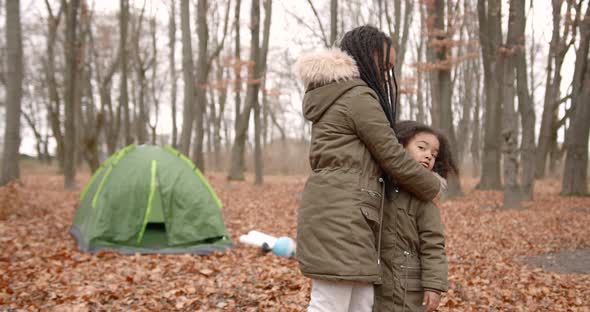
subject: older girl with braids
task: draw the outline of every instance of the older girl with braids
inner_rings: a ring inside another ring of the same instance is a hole
[[[385,199],[394,191],[394,184],[403,188],[423,201],[431,201],[441,190],[441,179],[411,158],[397,140],[394,132],[395,98],[393,67],[395,55],[391,39],[373,26],[361,26],[346,33],[337,48],[306,54],[297,61],[296,68],[306,88],[303,104],[304,117],[313,124],[309,159],[312,171],[305,185],[298,213],[297,244],[297,257],[302,273],[312,279],[311,297],[308,311],[371,311],[374,299],[374,283],[380,283],[381,224]]]

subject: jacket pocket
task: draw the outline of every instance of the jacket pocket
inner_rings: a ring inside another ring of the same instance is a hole
[[[402,280],[401,284],[402,288],[408,291],[423,291],[423,288],[421,284],[421,279],[409,278],[408,279]]]
[[[421,282],[421,273],[422,273],[420,261],[416,256],[407,255],[403,257],[403,261],[398,265],[400,274],[399,275],[400,280],[403,288],[409,291],[422,291],[423,289]]]
[[[379,209],[381,205],[382,195],[380,192],[366,188],[360,188],[360,205],[362,206],[366,206],[371,207],[378,210]]]
[[[378,212],[373,208],[364,206],[360,206],[360,210],[365,220],[372,231],[373,233],[375,245],[376,247],[380,226],[380,220]]]

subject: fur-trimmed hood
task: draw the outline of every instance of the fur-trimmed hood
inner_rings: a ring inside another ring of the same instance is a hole
[[[337,81],[350,80],[354,78],[359,78],[359,70],[353,58],[343,51],[337,48],[328,49],[304,54],[299,58],[295,64],[295,71],[304,84],[307,89],[311,84],[316,85],[322,85]]]
[[[305,118],[313,122],[318,121],[333,103],[352,88],[362,85],[366,85],[359,77],[359,71],[354,59],[344,52],[335,48],[320,51],[302,55],[297,61],[295,65],[296,73],[305,85],[306,91],[303,101],[303,113]]]

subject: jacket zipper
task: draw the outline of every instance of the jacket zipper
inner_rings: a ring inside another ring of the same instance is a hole
[[[408,270],[404,270],[404,292],[403,296],[402,305],[403,305],[402,312],[405,312],[406,302],[407,286],[408,276]],[[408,251],[404,251],[405,261],[406,265],[408,262],[408,261],[410,254]],[[404,265],[399,265],[403,268],[404,266]],[[407,266],[405,266],[405,267],[409,267]]]
[[[378,234],[377,251],[378,258],[377,259],[377,264],[380,265],[381,251],[382,230],[383,218],[383,210],[384,206],[385,196],[382,196],[376,192],[372,191],[368,192],[370,193],[373,192],[378,194],[381,199],[381,204],[379,214],[379,230]],[[382,194],[385,194],[385,184],[383,178],[379,178],[379,181],[382,185]]]

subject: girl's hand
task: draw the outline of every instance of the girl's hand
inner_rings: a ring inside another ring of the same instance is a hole
[[[439,179],[440,183],[440,188],[439,192],[436,197],[436,198],[440,198],[440,197],[447,189],[448,183],[447,185],[447,180],[435,172],[432,173]]]
[[[441,295],[435,292],[429,291],[425,291],[422,306],[425,307],[425,312],[432,312],[436,310],[440,303]]]

